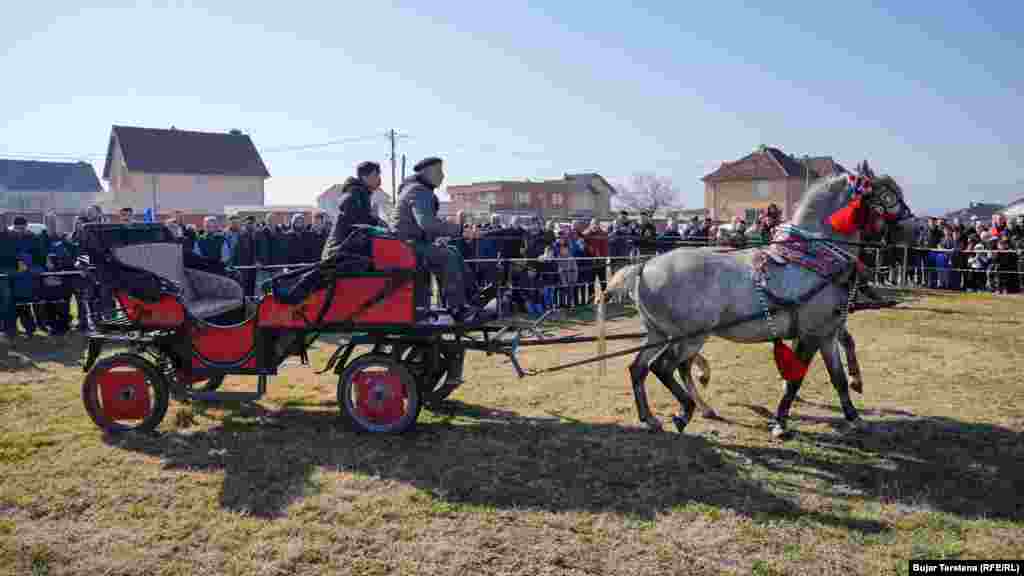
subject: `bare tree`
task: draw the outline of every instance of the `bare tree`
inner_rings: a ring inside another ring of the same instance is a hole
[[[618,205],[628,210],[653,212],[662,208],[682,208],[683,204],[679,190],[668,177],[660,177],[651,173],[636,173],[625,183],[621,184],[615,197]]]

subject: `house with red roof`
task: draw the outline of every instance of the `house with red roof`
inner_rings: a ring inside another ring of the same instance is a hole
[[[774,147],[761,146],[753,152],[733,162],[723,162],[720,167],[702,178],[705,185],[705,207],[712,220],[728,221],[738,216],[744,218],[749,225],[756,220],[758,212],[775,203],[781,210],[784,218],[789,218],[809,185],[820,178],[849,172],[829,156],[795,158]]]

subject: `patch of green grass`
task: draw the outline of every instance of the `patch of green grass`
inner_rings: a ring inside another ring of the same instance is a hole
[[[655,521],[652,519],[640,516],[630,514],[625,516],[623,520],[623,525],[628,529],[642,531],[647,531],[655,528]]]
[[[8,434],[0,437],[0,464],[14,464],[31,459],[36,453],[48,447],[57,445],[58,441],[41,435],[23,434]]]
[[[13,534],[15,530],[16,526],[12,520],[6,519],[0,519],[0,536],[8,536]]]
[[[785,572],[775,568],[768,562],[762,559],[754,560],[751,570],[752,576],[784,576]]]
[[[673,512],[681,513],[704,519],[710,522],[714,522],[720,520],[722,516],[722,509],[702,502],[689,501],[685,505],[673,507]]]
[[[957,559],[964,553],[963,528],[961,522],[948,515],[939,513],[927,513],[919,520],[918,527],[912,531],[910,558],[947,559]]]
[[[786,543],[783,547],[783,555],[786,560],[790,562],[797,562],[800,560],[802,552],[801,547],[799,543]]]
[[[53,552],[46,545],[35,545],[24,551],[24,556],[32,576],[48,576],[51,572],[51,565],[55,562],[56,558]]]

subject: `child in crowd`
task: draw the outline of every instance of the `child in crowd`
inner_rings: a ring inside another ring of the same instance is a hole
[[[986,289],[988,271],[991,264],[991,256],[987,251],[986,246],[982,243],[978,243],[973,246],[974,254],[968,259],[968,264],[972,271],[972,280],[970,286],[970,291],[981,291]]]

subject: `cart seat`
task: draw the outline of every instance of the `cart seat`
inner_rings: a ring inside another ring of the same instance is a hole
[[[180,297],[185,308],[195,317],[201,319],[208,319],[244,307],[244,292],[239,283],[230,278],[185,267],[181,245],[174,243],[151,243],[118,247],[114,249],[114,257],[121,264],[153,273],[178,285],[181,289]]]

